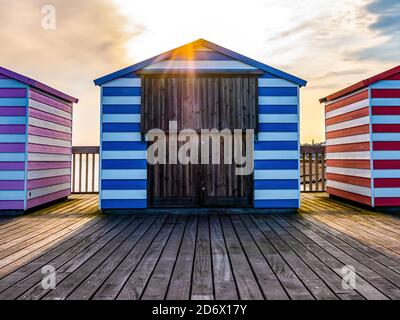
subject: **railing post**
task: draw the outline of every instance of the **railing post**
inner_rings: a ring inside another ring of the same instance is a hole
[[[95,186],[97,172],[96,174],[96,157],[99,153],[99,147],[95,146],[83,147],[78,146],[72,148],[72,184],[71,188],[73,193],[97,193]],[[92,176],[90,182],[89,177],[89,171],[91,171]],[[92,162],[90,166],[90,161]]]

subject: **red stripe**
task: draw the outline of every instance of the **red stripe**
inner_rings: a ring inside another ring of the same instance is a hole
[[[326,133],[326,138],[329,139],[344,137],[355,135],[364,134],[369,133],[369,126],[368,124],[366,125],[358,126],[345,129],[338,130],[329,132]]]
[[[398,198],[375,198],[375,205],[376,207],[391,206],[400,206],[400,197],[396,197]]]
[[[374,169],[384,169],[382,170],[389,169],[400,169],[400,160],[374,160],[373,165],[374,163]]]
[[[71,166],[71,162],[49,162],[39,161],[36,161],[32,162],[28,162],[28,170],[36,170],[55,169],[70,168]]]
[[[326,147],[326,151],[327,153],[334,152],[348,152],[365,151],[369,151],[370,149],[370,143],[368,142],[363,142],[359,143],[345,144],[341,145],[329,146]]]
[[[372,96],[372,98],[400,98],[400,89],[373,89],[371,90]]]
[[[72,113],[72,104],[68,105],[59,101],[39,93],[34,90],[31,89],[30,92],[30,98],[39,102],[41,102],[60,109],[70,113]]]
[[[370,188],[371,186],[371,179],[369,178],[357,177],[345,175],[329,173],[327,173],[327,179],[344,183],[346,183],[354,185],[366,187]]]
[[[368,98],[368,90],[366,90],[364,91],[349,97],[343,99],[339,101],[326,106],[326,112],[328,112],[345,106],[364,100]]]
[[[61,154],[70,154],[71,152],[71,148],[64,147],[46,146],[48,145],[30,144],[32,143],[28,144],[28,150],[29,152],[42,153]]]
[[[60,191],[58,192],[28,200],[27,203],[27,208],[31,208],[45,203],[49,202],[66,197],[70,195],[71,193],[70,189],[68,189],[66,190]]]
[[[388,141],[384,142],[373,142],[373,149],[377,151],[381,151],[400,150],[400,142],[394,141]]]
[[[71,178],[69,174],[64,176],[50,177],[38,179],[30,180],[28,180],[27,185],[27,189],[30,190],[34,189],[63,183],[68,182],[70,182]]]
[[[335,188],[327,187],[327,193],[330,194],[346,199],[350,200],[364,204],[371,206],[371,198],[366,196],[360,195],[345,191],[336,189]]]
[[[370,169],[370,160],[327,160],[327,166],[332,167],[352,168],[361,169]]]
[[[72,125],[72,121],[67,119],[50,114],[33,108],[29,108],[29,115],[36,118],[44,120],[49,121],[66,126],[71,127]]]
[[[372,107],[372,114],[375,115],[400,115],[400,106],[385,106],[381,107]]]
[[[377,188],[396,188],[400,187],[400,179],[398,178],[375,178],[374,181],[374,187]]]
[[[392,76],[385,79],[386,80],[400,80],[400,73],[399,73],[397,74],[396,74]]]
[[[29,133],[33,135],[41,136],[59,139],[70,141],[72,140],[72,134],[47,129],[36,127],[30,125],[28,129]]]
[[[373,124],[372,127],[373,132],[376,133],[399,133],[400,131],[400,124]]]
[[[326,125],[330,125],[346,121],[353,120],[359,118],[364,117],[369,115],[369,107],[367,107],[340,115],[327,119],[326,120]]]

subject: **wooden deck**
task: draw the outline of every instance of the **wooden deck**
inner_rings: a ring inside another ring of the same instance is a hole
[[[19,218],[0,218],[0,299],[400,299],[400,216],[370,212],[328,199],[326,194],[303,194],[302,210],[296,215],[240,216],[236,215],[104,216],[97,212],[97,195],[75,195],[67,202]],[[57,284],[54,290],[42,289],[42,268],[45,264],[56,268]],[[344,265],[354,266],[356,273],[356,290],[343,288],[341,270]]]

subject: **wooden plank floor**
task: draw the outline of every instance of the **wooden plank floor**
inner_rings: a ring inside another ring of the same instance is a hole
[[[0,218],[0,299],[273,299],[400,299],[400,215],[373,212],[329,199],[325,193],[302,194],[302,209],[295,215],[240,216],[236,215],[166,215],[103,216],[97,210],[97,195],[74,195],[67,201],[22,217]],[[49,265],[56,269],[56,287],[52,290],[42,288],[42,268]],[[343,266],[352,266],[356,273],[356,289],[350,289],[342,285],[342,270]]]

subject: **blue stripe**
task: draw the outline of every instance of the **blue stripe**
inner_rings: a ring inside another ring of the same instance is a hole
[[[282,208],[293,209],[298,208],[299,202],[298,200],[255,200],[254,203],[254,207],[257,208],[264,208],[268,209],[269,208],[273,209],[275,208],[279,208],[284,209]]]
[[[141,78],[134,73],[128,73],[130,74],[126,74],[120,77],[124,78]]]
[[[297,92],[298,88],[296,87],[259,87],[258,90],[258,95],[261,96],[297,96]]]
[[[138,123],[105,123],[103,124],[102,125],[102,131],[105,132],[140,132],[140,124]]]
[[[139,87],[104,87],[103,90],[103,96],[140,96],[141,94],[141,88]]]
[[[116,150],[120,151],[129,150],[147,150],[147,143],[142,142],[140,141],[128,142],[122,141],[124,142],[115,141],[117,142],[103,142],[102,145],[102,149],[105,150]]]
[[[259,131],[262,132],[298,132],[298,124],[294,123],[281,123],[283,124],[277,123],[270,123],[266,124],[259,124]]]
[[[254,163],[254,168],[257,170],[284,170],[282,169],[293,170],[298,169],[298,160],[255,160]]]
[[[146,208],[147,206],[147,200],[102,200],[101,203],[101,208],[104,209],[139,209]]]
[[[259,108],[259,114],[297,114],[297,106],[295,105],[260,105]]]
[[[265,72],[261,77],[262,78],[269,78],[271,79],[278,78],[278,77],[270,73]]]
[[[141,112],[141,108],[140,105],[103,105],[103,114],[136,114]]]
[[[299,188],[299,184],[298,180],[294,179],[295,180],[255,180],[254,182],[254,186],[255,190],[279,190],[283,189],[292,190],[296,190]]]
[[[123,160],[118,159],[114,160],[102,160],[102,169],[146,169],[147,167],[147,161],[145,160],[132,159],[128,160]]]
[[[255,151],[256,150],[297,150],[298,148],[298,142],[296,141],[259,141],[254,144]]]
[[[142,190],[147,189],[147,180],[102,180],[101,185],[102,190]]]

